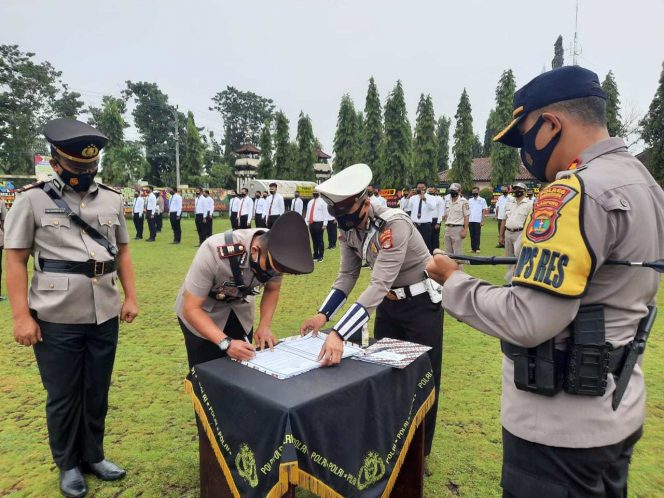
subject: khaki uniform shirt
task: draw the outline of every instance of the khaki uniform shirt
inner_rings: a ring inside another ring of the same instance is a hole
[[[4,201],[0,200],[0,247],[3,247],[4,243],[4,233],[3,228],[7,213],[6,208]]]
[[[586,294],[581,298],[564,298],[525,286],[497,287],[472,277],[460,271],[454,272],[443,288],[443,304],[451,315],[486,333],[523,347],[533,347],[553,337],[559,349],[564,349],[564,341],[569,335],[569,325],[576,315],[580,305],[604,304],[606,338],[614,347],[625,345],[633,339],[639,321],[646,313],[646,306],[655,303],[660,275],[653,270],[604,265],[605,259],[656,260],[664,256],[664,193],[643,165],[630,154],[621,138],[611,138],[595,144],[581,154],[581,167],[575,172],[559,172],[559,177],[577,174],[584,182],[583,217],[587,242],[595,254],[597,265]],[[515,389],[513,361],[503,358],[503,391],[501,407],[502,424],[511,433],[526,440],[547,445],[575,448],[599,447],[618,443],[636,431],[644,422],[645,388],[642,368],[637,364],[618,409],[614,411],[611,405],[615,382],[611,374],[604,397],[577,396],[561,392],[551,398]]]
[[[380,304],[390,289],[411,285],[424,280],[426,265],[431,257],[424,241],[408,216],[400,211],[383,224],[380,230],[376,229],[375,222],[382,214],[393,213],[392,209],[380,206],[371,206],[369,229],[355,229],[348,231],[341,231],[340,243],[341,253],[340,271],[332,287],[349,295],[357,280],[361,270],[366,237],[370,237],[366,251],[366,261],[373,270],[369,285],[356,301],[370,313]]]
[[[470,210],[467,199],[460,197],[455,201],[451,200],[451,199],[445,202],[445,211],[446,217],[445,224],[456,225],[465,225],[465,217],[469,216]]]
[[[233,295],[238,289],[227,284],[234,281],[229,259],[221,257],[220,247],[226,245],[224,232],[210,237],[201,245],[196,254],[177,297],[174,309],[178,317],[186,324],[188,329],[197,336],[201,337],[200,333],[196,330],[184,319],[182,311],[185,290],[196,296],[206,298],[202,306],[204,311],[208,313],[214,322],[223,330],[232,310],[235,314],[247,334],[253,326],[255,310],[255,296],[250,295],[245,298],[227,302],[218,300],[209,296],[210,291],[214,290],[219,294]],[[256,287],[264,285],[257,281],[249,263],[251,241],[255,234],[268,232],[264,229],[242,229],[233,231],[233,237],[234,243],[241,243],[247,251],[242,259],[240,265],[242,275],[245,285]]]
[[[510,230],[518,230],[523,229],[526,220],[528,216],[532,211],[533,207],[533,202],[527,199],[523,199],[521,202],[517,201],[507,202],[505,206],[505,227]]]
[[[5,243],[6,249],[31,249],[35,265],[29,296],[29,308],[37,312],[39,319],[49,322],[72,324],[102,323],[119,315],[121,305],[117,282],[117,271],[92,278],[79,274],[52,273],[39,271],[39,258],[79,262],[90,260],[110,262],[113,258],[106,249],[91,238],[66,215],[40,187],[33,187],[16,195],[15,201],[7,216]],[[50,181],[73,212],[98,231],[113,244],[128,244],[122,195],[108,187],[93,182],[83,199],[56,176]]]

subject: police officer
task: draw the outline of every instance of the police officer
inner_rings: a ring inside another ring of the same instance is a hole
[[[91,472],[104,481],[123,478],[125,471],[106,459],[103,444],[109,387],[118,338],[118,318],[129,323],[137,316],[138,310],[121,193],[93,180],[98,168],[99,152],[108,139],[93,127],[73,119],[57,119],[48,122],[43,133],[51,145],[52,167],[56,175],[51,181],[33,184],[20,190],[8,215],[6,227],[6,244],[9,276],[8,286],[14,320],[14,338],[20,345],[33,346],[42,381],[47,393],[46,414],[50,446],[54,460],[60,471],[60,490],[67,497],[85,496],[87,490],[83,472]],[[26,265],[31,254],[35,267],[28,297]],[[121,306],[117,283],[118,277],[124,289],[125,301]]]
[[[4,222],[6,218],[7,210],[6,212],[6,207],[3,200],[0,198],[0,300],[6,299],[2,295],[1,289],[2,267],[2,255],[4,244]]]
[[[146,242],[155,242],[156,238],[157,228],[157,214],[158,210],[157,199],[152,186],[147,186],[145,190],[146,194],[146,214],[150,235]]]
[[[254,348],[251,343],[255,309],[255,293],[264,286],[260,307],[261,314],[255,337],[256,344],[261,348],[274,345],[276,340],[271,330],[271,322],[278,301],[281,284],[281,273],[304,274],[313,272],[313,262],[306,225],[301,215],[294,212],[287,212],[274,222],[273,229],[241,229],[213,235],[204,242],[197,252],[176,300],[175,309],[184,337],[190,367],[200,363],[225,356],[240,360],[250,359],[254,354]]]
[[[505,217],[500,226],[499,239],[500,243],[505,246],[507,256],[515,256],[518,252],[517,248],[520,247],[520,241],[525,222],[532,211],[534,203],[525,196],[526,188],[525,184],[519,182],[514,184],[512,187],[513,200],[508,201],[505,205]]]
[[[367,195],[367,186],[371,183],[372,173],[368,165],[356,164],[343,170],[315,188],[328,205],[341,230],[340,243],[341,255],[340,270],[332,289],[316,315],[306,320],[301,327],[302,334],[312,331],[316,333],[343,305],[357,281],[364,260],[373,270],[370,284],[334,326],[321,350],[319,358],[325,366],[337,364],[341,361],[343,342],[358,332],[368,322],[370,313],[376,308],[374,335],[377,339],[389,337],[430,346],[429,354],[433,368],[436,390],[436,403],[426,417],[425,430],[425,455],[430,453],[435,428],[442,362],[442,313],[439,288],[425,275],[425,267],[431,257],[424,241],[408,216],[401,210],[372,205]]]
[[[463,254],[463,240],[467,236],[470,212],[468,201],[460,195],[461,188],[458,183],[452,183],[449,189],[450,200],[446,201],[445,206],[444,222],[446,226],[444,238],[445,251],[450,254]]]
[[[522,162],[539,181],[552,183],[541,191],[523,232],[521,250],[510,287],[497,287],[460,272],[455,261],[436,254],[428,272],[444,286],[444,305],[450,314],[487,334],[501,339],[504,353],[502,410],[503,440],[503,469],[501,485],[507,497],[556,496],[627,496],[627,470],[635,444],[641,436],[645,412],[645,388],[642,368],[626,361],[637,331],[647,329],[644,317],[652,316],[647,307],[655,303],[660,277],[655,271],[604,264],[609,259],[659,260],[664,253],[664,193],[644,166],[630,154],[621,138],[610,138],[606,126],[605,97],[596,74],[579,66],[567,66],[541,74],[514,94],[514,121],[494,139],[504,144],[521,149]]]

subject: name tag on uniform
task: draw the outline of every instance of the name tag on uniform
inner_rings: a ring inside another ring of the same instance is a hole
[[[66,212],[65,209],[59,208],[45,208],[44,211],[45,214],[63,214]]]

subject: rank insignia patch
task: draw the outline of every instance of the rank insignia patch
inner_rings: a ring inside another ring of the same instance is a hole
[[[379,240],[381,248],[385,249],[389,249],[393,247],[393,241],[391,228],[386,228],[379,236]]]
[[[221,259],[226,259],[235,256],[242,256],[245,252],[245,247],[241,244],[238,243],[236,244],[221,245],[217,246],[217,250],[218,254]]]

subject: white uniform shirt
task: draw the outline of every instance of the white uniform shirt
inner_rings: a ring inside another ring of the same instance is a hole
[[[505,218],[505,204],[511,200],[513,200],[513,197],[509,195],[505,196],[501,194],[496,202],[496,215],[497,219],[501,220]]]
[[[399,204],[400,208],[404,211],[409,211],[410,209],[410,200],[408,197],[404,196],[400,199]]]
[[[237,213],[238,218],[247,214],[249,222],[253,217],[253,201],[249,196],[242,198],[238,198],[237,209]]]
[[[254,217],[257,218],[261,217],[263,215],[265,208],[265,201],[266,200],[261,197],[257,198],[254,198]]]
[[[176,216],[180,217],[182,212],[182,198],[180,194],[174,193],[170,199],[169,208],[169,213],[176,213]]]
[[[153,214],[155,214],[157,209],[157,203],[156,196],[152,192],[148,195],[147,200],[147,204],[146,208],[148,211],[152,211]]]
[[[207,211],[207,202],[205,198],[202,194],[195,198],[195,214],[201,214],[206,215]]]
[[[440,196],[435,195],[430,197],[435,200],[436,204],[436,208],[435,213],[433,216],[437,221],[437,223],[441,223],[441,221],[445,214],[445,203],[444,199]]]
[[[292,211],[296,211],[298,214],[302,215],[303,211],[303,202],[301,198],[294,198],[291,204],[291,209]]]
[[[214,199],[210,196],[209,195],[206,199],[204,196],[204,201],[206,201],[206,212],[208,217],[212,217],[212,216],[214,212]]]
[[[370,201],[372,205],[376,206],[376,205],[380,206],[387,207],[387,203],[386,199],[376,195],[374,195],[370,197]]]
[[[419,195],[414,195],[410,200],[410,216],[414,223],[431,223],[433,218],[439,213],[439,207],[434,196],[430,196],[427,192],[424,199],[421,199]],[[422,201],[421,206],[421,213],[419,209],[420,201]],[[417,216],[419,212],[420,217]]]
[[[322,222],[325,227],[327,223],[328,214],[327,205],[325,201],[319,197],[320,198],[312,198],[307,205],[307,209],[305,218],[305,222],[309,225],[311,221],[316,222]],[[313,221],[311,217],[312,212],[313,208]]]
[[[144,210],[145,204],[145,200],[142,196],[138,196],[140,197],[135,198],[133,208],[133,213],[138,214],[142,214]]]
[[[469,222],[481,223],[483,216],[483,211],[488,208],[485,198],[479,196],[475,198],[471,196],[468,201],[470,210]]]
[[[284,214],[285,210],[284,200],[281,194],[280,195],[278,192],[273,195],[269,195],[266,200],[266,205],[264,215],[266,217]]]

